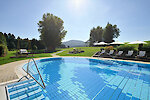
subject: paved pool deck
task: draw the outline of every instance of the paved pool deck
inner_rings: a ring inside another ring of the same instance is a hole
[[[0,86],[1,84],[10,83],[8,82],[14,80],[15,81],[17,79],[21,78],[23,76],[21,71],[17,69],[20,69],[18,67],[22,66],[26,63],[28,62],[28,58],[27,60],[23,60],[9,63],[8,64],[0,65]],[[65,50],[60,51],[52,54],[51,53],[52,57],[60,57],[56,54],[63,52]],[[36,60],[41,59],[48,58],[50,57],[44,57],[40,58],[33,58]]]

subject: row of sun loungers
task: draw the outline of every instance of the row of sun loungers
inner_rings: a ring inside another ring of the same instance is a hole
[[[104,50],[100,51],[102,52],[98,52],[92,56],[95,57],[105,57],[118,58],[127,59],[132,58],[136,58],[134,59],[140,58],[147,59],[146,52],[147,51],[139,51],[138,54],[134,55],[134,51],[131,51],[133,50],[126,52],[128,53],[124,53],[124,51],[121,51],[115,52],[115,50],[110,50],[108,53]]]

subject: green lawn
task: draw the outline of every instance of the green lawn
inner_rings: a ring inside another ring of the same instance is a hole
[[[100,51],[101,47],[75,47],[76,49],[80,49],[85,51],[83,53],[73,54],[69,54],[69,51],[73,51],[73,48],[67,48],[62,50],[66,50],[61,53],[60,53],[56,55],[63,56],[85,56],[90,57],[98,51]]]
[[[85,56],[90,57],[95,53],[100,50],[100,47],[75,47],[76,49],[80,49],[85,51],[83,53],[73,54],[68,54],[68,52],[73,50],[73,48],[67,48],[62,50],[66,50],[61,53],[60,53],[56,55],[63,56]],[[15,56],[16,51],[9,51],[7,55],[8,56],[2,57],[0,57],[0,65],[12,62],[16,61],[23,60],[31,58],[32,57],[26,58],[27,57],[23,58],[10,58],[11,56]],[[53,53],[40,53],[42,54],[34,54],[34,58],[47,57],[51,57],[51,55],[49,55]]]
[[[10,58],[11,56],[15,56],[16,51],[9,51],[7,55],[8,56],[2,57],[0,57],[0,65],[12,62],[22,60],[31,58],[32,57],[26,58],[27,57],[23,58]],[[52,53],[42,53],[40,54],[34,54],[34,58],[47,57],[51,57],[51,55],[50,54]]]

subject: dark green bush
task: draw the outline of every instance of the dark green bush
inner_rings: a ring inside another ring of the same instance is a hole
[[[0,45],[7,45],[6,39],[4,35],[0,32]]]
[[[121,45],[117,47],[117,51],[122,51],[126,52],[130,50],[137,51],[135,46],[133,45]]]
[[[6,56],[6,55],[8,51],[7,47],[8,46],[0,45],[0,56]]]
[[[33,50],[38,50],[37,46],[35,44],[32,49]]]
[[[106,51],[106,52],[110,52],[109,51],[114,49],[114,47],[112,46],[108,46],[104,48]]]
[[[143,45],[143,48],[142,46],[141,50],[146,51],[147,56],[150,56],[150,43]]]

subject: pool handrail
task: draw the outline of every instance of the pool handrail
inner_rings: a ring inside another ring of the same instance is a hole
[[[45,84],[40,73],[36,63],[34,59],[35,58],[32,58],[28,60],[27,71],[26,70],[27,75],[28,77],[28,75],[34,79],[41,87],[45,89]],[[29,69],[29,64],[31,60],[34,62],[34,66],[35,65],[41,80],[42,80],[43,85],[41,85],[31,74],[30,76]]]

